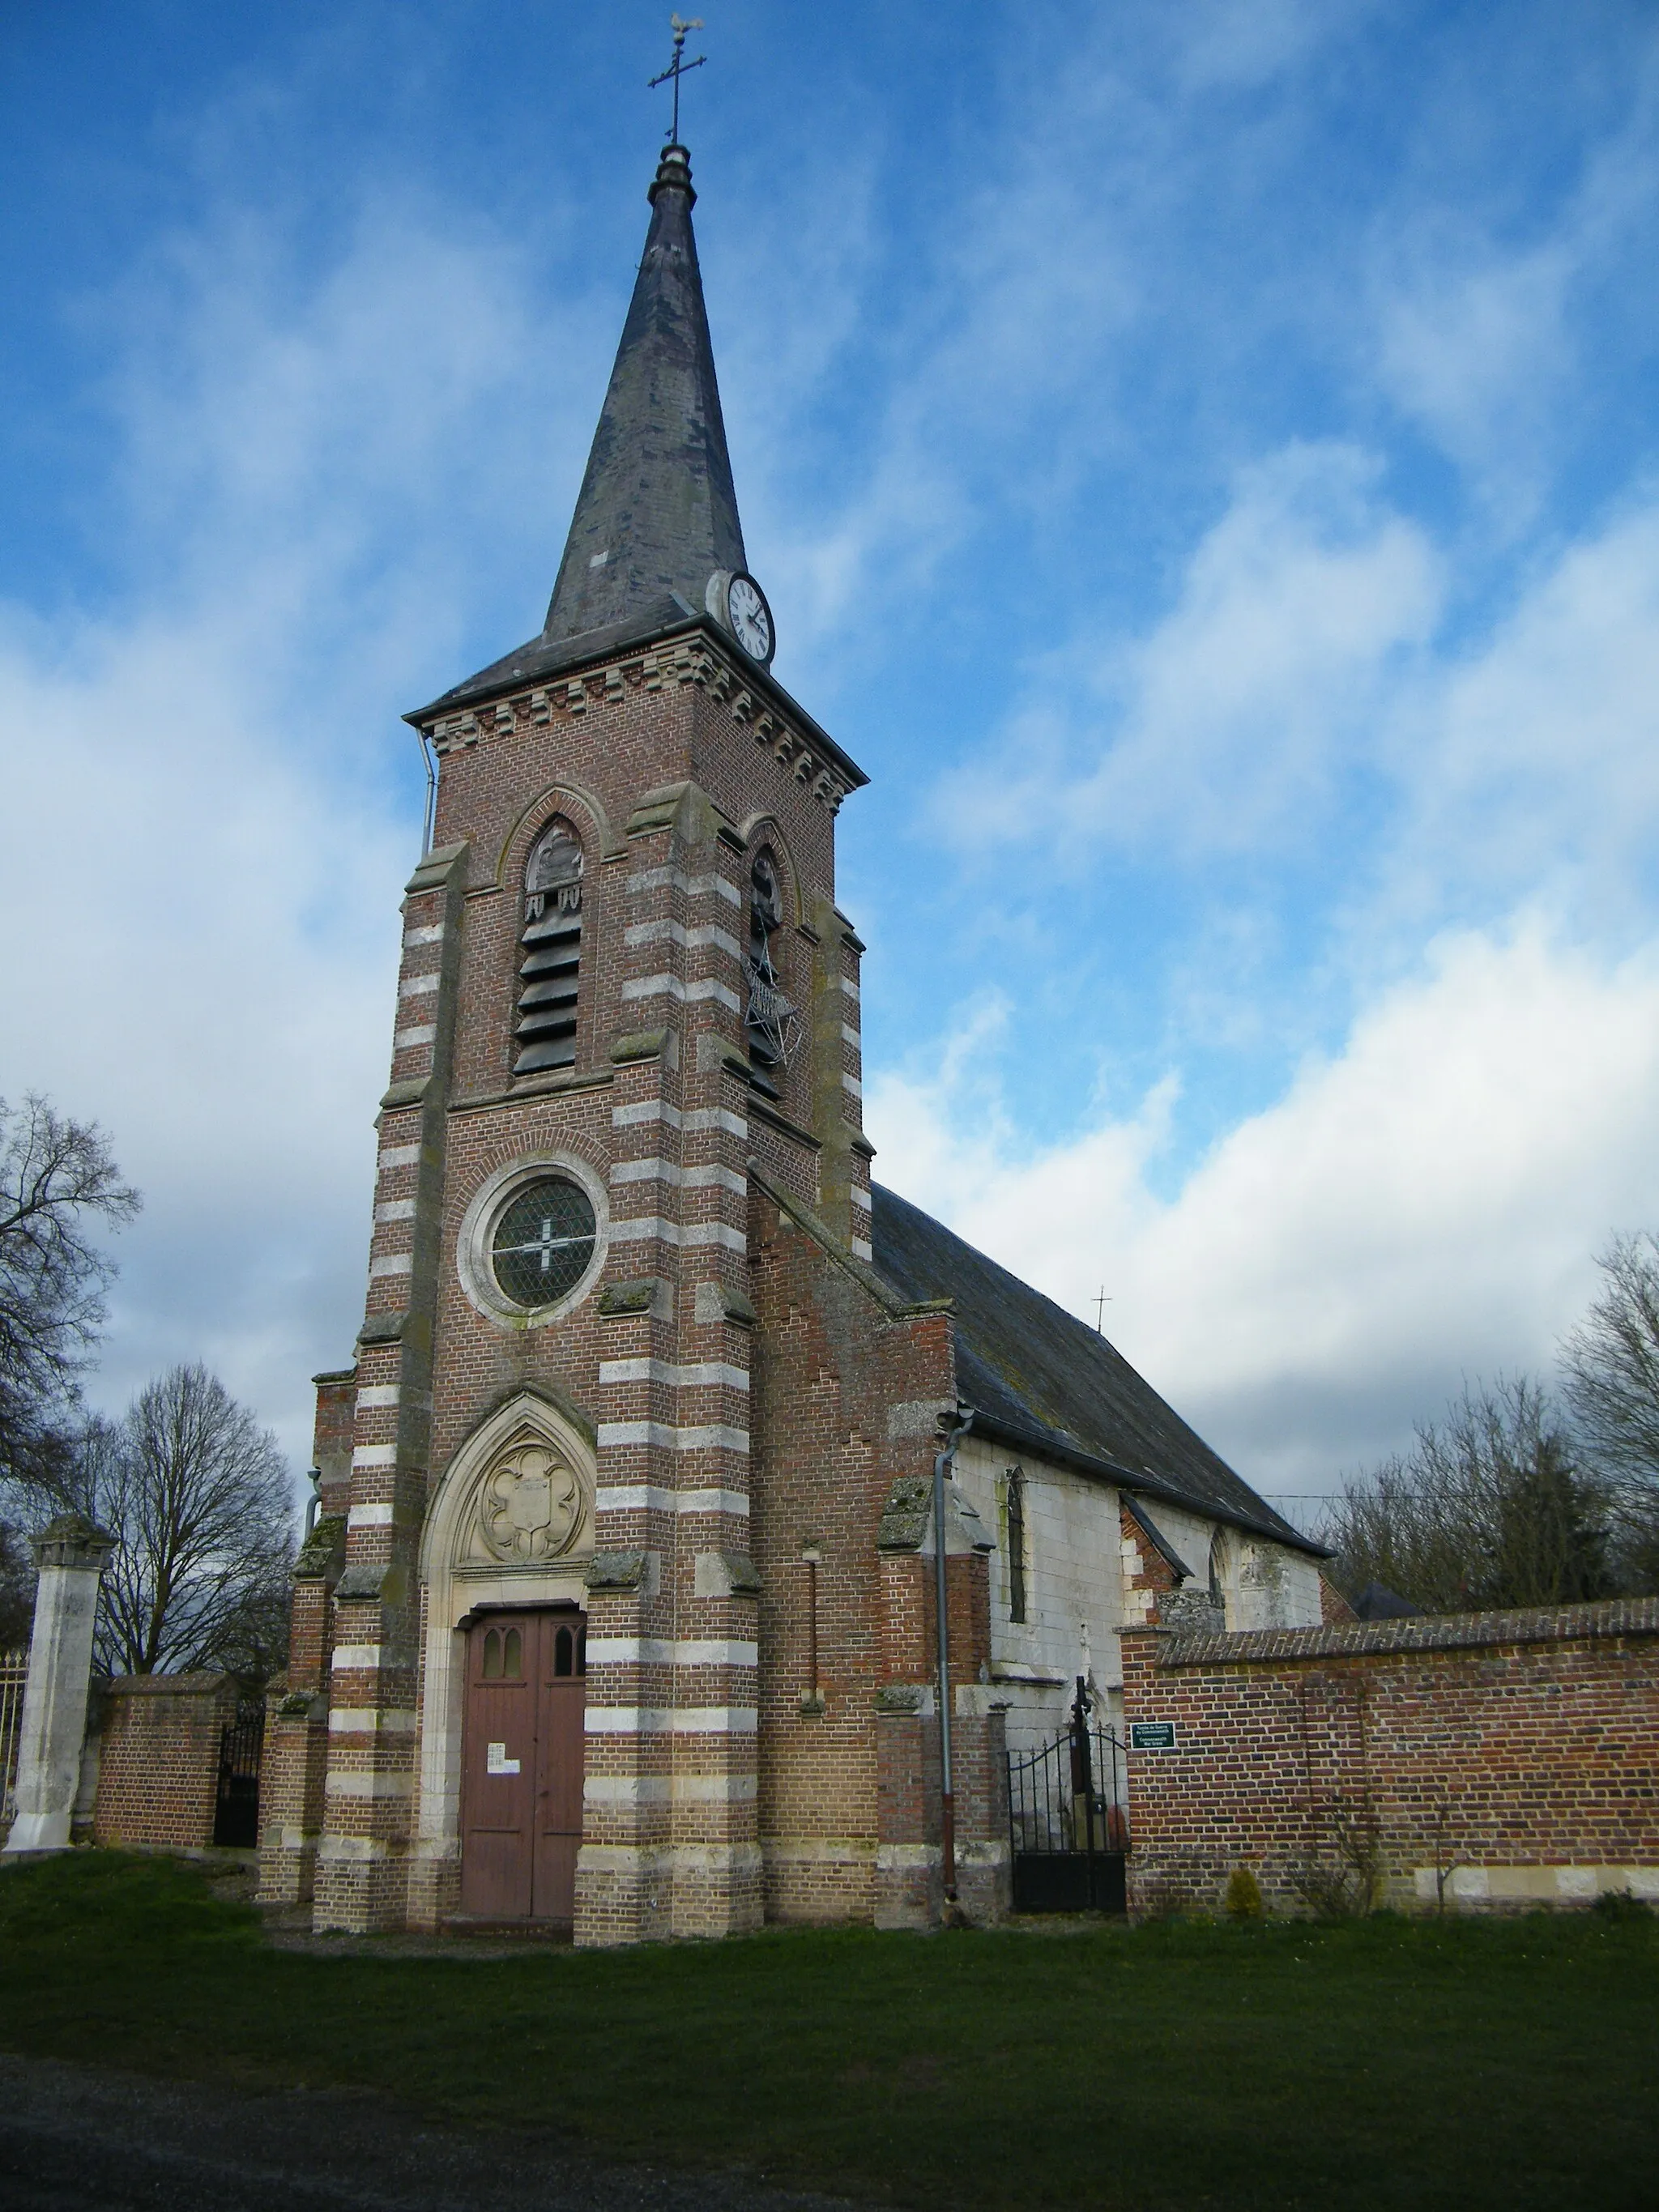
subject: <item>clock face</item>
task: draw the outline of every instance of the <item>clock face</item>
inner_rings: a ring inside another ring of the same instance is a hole
[[[731,628],[742,648],[753,659],[763,665],[770,659],[775,644],[771,613],[757,585],[744,574],[733,577],[727,589],[726,604]]]

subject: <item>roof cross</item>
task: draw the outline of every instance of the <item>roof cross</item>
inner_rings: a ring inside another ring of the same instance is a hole
[[[703,27],[702,19],[683,19],[674,13],[671,17],[674,50],[672,61],[668,68],[649,81],[649,89],[672,80],[673,88],[673,111],[670,144],[679,144],[679,112],[680,80],[683,75],[704,64],[708,57],[701,55],[689,64],[684,58],[684,47],[689,29]]]

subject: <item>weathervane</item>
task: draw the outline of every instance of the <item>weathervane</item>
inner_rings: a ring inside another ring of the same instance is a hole
[[[684,60],[684,47],[688,30],[703,27],[702,19],[682,19],[676,13],[671,16],[674,52],[670,67],[649,81],[649,89],[672,80],[673,87],[673,113],[670,144],[679,144],[679,111],[680,80],[683,75],[704,64],[708,57],[701,55],[690,63]]]

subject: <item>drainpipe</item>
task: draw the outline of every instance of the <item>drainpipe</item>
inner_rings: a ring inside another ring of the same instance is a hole
[[[933,1520],[935,1543],[938,1696],[941,1732],[941,1831],[943,1889],[947,1905],[955,1904],[957,1893],[955,1853],[954,1808],[945,1504],[947,1468],[954,1462],[958,1440],[972,1426],[973,1413],[958,1411],[959,1418],[933,1462]]]
[[[418,732],[426,776],[426,791],[422,830],[422,857],[431,851],[435,827],[435,817],[437,793],[437,776],[435,762],[427,732],[423,728]]]

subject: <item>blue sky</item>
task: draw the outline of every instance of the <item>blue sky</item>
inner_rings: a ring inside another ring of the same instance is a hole
[[[710,13],[686,105],[705,277],[750,558],[778,613],[780,675],[874,777],[842,816],[842,901],[867,938],[866,1083],[880,1173],[1083,1314],[1104,1285],[1108,1332],[1244,1472],[1272,1492],[1328,1489],[1473,1374],[1547,1364],[1611,1231],[1659,1223],[1659,624],[1658,24],[1646,6],[1127,3],[807,8],[752,0]],[[662,121],[665,10],[476,0],[234,10],[176,3],[8,11],[0,416],[0,757],[7,824],[0,1082],[101,1118],[143,1189],[95,1395],[113,1401],[173,1357],[207,1356],[305,1462],[307,1376],[347,1356],[360,1309],[374,1103],[385,1077],[398,897],[419,831],[419,763],[398,716],[539,626],[625,305]]]

